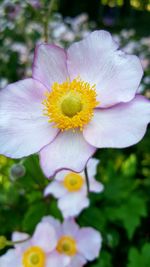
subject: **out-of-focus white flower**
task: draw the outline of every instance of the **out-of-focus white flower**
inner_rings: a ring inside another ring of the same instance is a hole
[[[57,198],[58,200],[58,205],[63,214],[64,218],[75,216],[76,216],[85,208],[89,206],[88,192],[87,187],[85,174],[84,172],[78,173],[63,170],[65,171],[58,172],[54,180],[46,187],[44,192],[44,196],[51,194]],[[94,178],[99,161],[93,158],[91,159],[90,159],[87,165],[87,170],[89,181],[89,191],[98,193],[103,191],[104,188],[102,184],[96,181]]]
[[[150,37],[145,37],[141,39],[140,43],[143,45],[145,45],[149,47],[150,49]]]
[[[28,234],[24,233],[14,232],[12,236],[12,240],[13,242],[26,240],[28,241],[16,244],[14,249],[11,249],[7,251],[7,253],[0,257],[0,266],[3,267],[11,267],[9,266],[18,267],[47,267],[51,266],[56,267],[65,266],[63,261],[64,257],[65,256],[56,257],[55,252],[55,251],[57,244],[57,234],[54,227],[49,223],[47,222],[42,222],[37,225],[37,227],[31,239]]]
[[[133,53],[134,53],[135,50],[139,48],[139,47],[138,43],[134,41],[130,41],[124,48],[123,46],[123,51],[130,54]]]
[[[90,227],[86,227],[80,228],[73,219],[71,219],[65,220],[63,224],[61,225],[59,221],[49,216],[45,216],[42,221],[45,222],[49,223],[55,227],[55,230],[57,234],[57,239],[56,254],[57,258],[64,256],[65,257],[66,255],[66,267],[81,267],[85,265],[88,261],[92,261],[98,257],[101,249],[102,243],[102,238],[100,233],[94,229]],[[62,266],[61,264],[59,267]]]
[[[133,29],[127,30],[129,29],[123,29],[120,34],[121,34],[122,37],[126,39],[126,38],[130,38],[135,35],[135,30]]]
[[[27,46],[21,43],[13,43],[11,47],[12,50],[18,52],[20,56],[20,59],[21,63],[25,63],[29,58],[29,55]]]
[[[1,78],[3,79],[0,79],[0,89],[4,88],[6,85],[7,87],[8,81],[6,78]]]
[[[144,70],[146,70],[150,63],[150,61],[148,59],[144,58],[142,60],[141,58],[141,63]]]

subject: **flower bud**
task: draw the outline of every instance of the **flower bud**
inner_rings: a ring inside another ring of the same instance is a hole
[[[1,250],[7,246],[8,242],[5,236],[0,236],[0,250]]]
[[[25,174],[25,167],[21,164],[17,163],[19,164],[15,164],[11,167],[10,172],[10,177],[12,181],[16,180],[16,179],[24,176]]]

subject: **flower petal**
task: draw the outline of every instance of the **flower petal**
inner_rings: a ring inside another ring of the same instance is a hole
[[[102,148],[106,147],[121,148],[127,147],[137,143],[142,139],[146,131],[147,125],[150,121],[150,102],[145,98],[141,96],[136,96],[135,99],[128,103],[120,104],[108,109],[99,109],[95,110],[95,114],[93,119],[85,129],[83,134],[87,141],[92,145],[96,147]]]
[[[83,209],[88,207],[89,205],[89,200],[85,195],[82,195],[82,192],[76,192],[78,193],[73,192],[75,193],[69,193],[64,196],[58,200],[58,206],[62,213],[64,218],[75,217],[80,214]]]
[[[78,250],[87,260],[91,261],[98,257],[101,247],[102,242],[102,238],[99,232],[94,229],[90,227],[85,227],[87,228],[82,228],[78,233],[77,240],[76,238],[78,246]]]
[[[60,221],[51,216],[45,216],[42,218],[42,222],[46,222],[53,226],[55,230],[57,238],[57,239],[61,236],[62,232],[62,229]]]
[[[104,190],[104,185],[101,183],[97,181],[93,178],[91,180],[89,177],[89,184],[90,192],[100,193],[101,192]]]
[[[9,266],[21,267],[21,257],[17,255],[16,256],[16,252],[15,249],[9,249],[5,254],[0,257],[0,267],[11,267]]]
[[[54,197],[59,198],[63,196],[67,193],[67,191],[64,187],[63,184],[60,183],[60,182],[53,180],[55,181],[53,181],[45,188],[44,192],[44,196],[48,196],[46,195],[52,194]]]
[[[63,233],[63,235],[69,235],[74,237],[75,239],[79,231],[79,227],[75,221],[74,219],[68,219],[64,221],[62,225]]]
[[[66,267],[66,266],[68,267],[68,263],[70,262],[70,258],[69,257],[62,254],[62,255],[56,252],[51,252],[53,253],[49,253],[51,254],[47,256],[46,266],[44,267]]]
[[[62,182],[63,181],[65,177],[70,171],[66,170],[61,170],[63,171],[58,172],[55,177],[55,181],[56,180],[60,182]]]
[[[31,242],[30,241],[31,239],[29,239],[29,236],[28,234],[19,232],[14,232],[12,235],[12,240],[13,242],[18,241],[22,241],[28,239],[30,240],[25,241],[27,242],[20,243],[15,245],[15,247],[17,251],[17,253],[21,253],[30,246]]]
[[[142,67],[140,62],[137,57],[132,55],[128,55],[123,52],[117,50],[118,47],[114,41],[109,33],[105,31],[96,31],[88,35],[88,37],[81,41],[73,44],[68,50],[68,69],[71,79],[75,78],[79,76],[83,80],[88,82],[92,85],[96,84],[97,95],[97,99],[100,103],[100,107],[108,107],[120,102],[126,102],[130,101],[134,97],[140,83],[143,73]]]
[[[54,141],[41,150],[40,154],[40,158],[41,166],[44,172],[47,177],[53,176],[56,172],[62,169],[70,169],[76,172],[80,172],[85,167],[86,163],[91,156],[92,156],[96,149],[87,143],[83,137],[82,133],[78,132],[66,131],[68,132],[61,132]]]
[[[54,82],[62,83],[63,82],[68,78],[68,74],[66,64],[66,55],[65,51],[61,48],[54,45],[42,44],[38,46],[37,46],[35,51],[33,67],[33,78],[38,80],[42,83],[49,89],[51,89],[50,88]]]
[[[43,114],[43,107],[42,103],[46,89],[43,85],[35,80],[31,79],[26,79],[19,82],[14,83],[9,85],[4,89],[0,93],[0,154],[3,154],[9,157],[19,158],[25,156],[38,152],[42,147],[46,145],[53,140],[58,132],[58,130],[53,128],[49,122],[48,124],[48,119]]]
[[[87,164],[87,169],[89,181],[89,186],[90,192],[93,192],[98,193],[103,191],[104,190],[104,186],[94,178],[96,174],[97,167],[99,163],[99,160],[95,159],[96,158],[93,158],[89,159],[89,160]]]
[[[95,177],[97,169],[98,163],[99,165],[99,160],[98,160],[94,158],[90,158],[87,164],[87,169],[89,178],[91,178]]]
[[[37,225],[37,226],[34,234],[32,239],[32,243],[34,246],[38,246],[42,248],[45,252],[50,252],[54,250],[56,246],[57,242],[57,239],[54,227],[47,222],[42,222]]]
[[[69,267],[81,267],[85,265],[87,261],[86,260],[82,255],[78,254],[77,255],[73,257],[70,264],[66,266]]]

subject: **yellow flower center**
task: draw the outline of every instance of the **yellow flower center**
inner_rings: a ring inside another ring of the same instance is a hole
[[[63,184],[66,189],[71,192],[79,191],[83,186],[84,182],[84,180],[82,176],[76,173],[71,172],[69,173],[65,176],[65,177],[63,181]]]
[[[68,130],[73,129],[73,131],[78,127],[81,131],[85,125],[92,119],[93,113],[94,108],[97,106],[98,102],[96,101],[96,97],[95,86],[91,86],[90,84],[79,79],[75,79],[72,81],[67,80],[61,84],[55,82],[52,86],[52,90],[46,93],[46,97],[43,102],[44,108],[44,115],[49,116],[49,122],[54,123],[54,127],[56,127],[62,130]]]
[[[40,248],[36,246],[34,246],[29,248],[24,252],[23,256],[22,261],[23,266],[26,267],[45,267],[46,256],[43,250]]]
[[[74,256],[77,252],[77,247],[76,242],[72,237],[68,236],[63,236],[63,238],[62,236],[58,242],[57,247],[57,251],[61,254],[65,254],[69,256]]]

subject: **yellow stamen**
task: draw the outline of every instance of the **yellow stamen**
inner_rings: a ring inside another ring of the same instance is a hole
[[[63,236],[63,238],[62,236],[58,242],[57,247],[57,251],[61,254],[65,254],[69,256],[74,256],[77,252],[77,247],[76,242],[72,237],[68,236]]]
[[[93,113],[94,108],[98,105],[96,98],[95,86],[92,86],[88,83],[81,80],[77,78],[70,82],[69,79],[61,84],[55,82],[52,86],[52,90],[46,93],[46,97],[43,102],[44,108],[44,115],[49,116],[49,122],[53,123],[55,128],[56,127],[62,130],[67,130],[79,128],[81,130],[83,130],[83,127],[92,119]]]
[[[83,186],[84,182],[84,180],[82,176],[76,173],[71,172],[69,173],[65,176],[65,177],[63,181],[63,184],[66,189],[71,192],[79,191]]]
[[[46,256],[43,250],[40,248],[36,246],[34,246],[29,248],[24,252],[23,256],[22,261],[23,266],[26,267],[45,267],[46,257]]]

